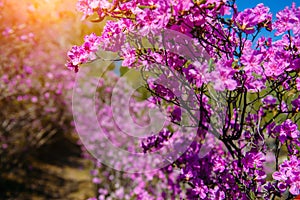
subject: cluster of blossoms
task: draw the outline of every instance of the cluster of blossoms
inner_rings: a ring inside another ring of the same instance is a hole
[[[149,99],[150,105],[154,104],[169,112],[170,121],[177,125],[197,127],[194,140],[179,159],[157,172],[165,174],[156,184],[165,183],[172,171],[180,171],[176,178],[168,183],[172,191],[171,198],[204,199],[273,199],[277,197],[291,198],[295,195],[299,195],[299,119],[299,102],[300,38],[299,34],[300,10],[295,3],[278,13],[275,20],[268,8],[260,3],[256,7],[239,11],[234,0],[183,1],[171,0],[131,1],[79,0],[78,8],[86,17],[95,14],[99,17],[94,21],[102,21],[106,16],[115,20],[108,21],[101,36],[91,35],[86,37],[83,46],[74,46],[69,53],[68,67],[78,71],[79,65],[102,57],[97,54],[97,49],[118,52],[123,61],[122,66],[140,70],[147,88],[153,96]],[[163,148],[166,139],[174,137],[172,133],[161,132],[156,136],[152,136],[142,142],[145,154]],[[216,140],[206,155],[200,156],[204,141],[208,143],[207,137],[209,141]],[[275,31],[275,35],[282,37],[275,40],[261,34],[262,30]],[[164,198],[165,193],[156,193],[157,197]],[[280,159],[289,160],[280,165]],[[145,196],[135,197],[139,199],[149,199]],[[266,171],[270,163],[273,168]],[[273,173],[273,179],[267,177]],[[270,152],[272,159],[267,158]],[[154,77],[146,75],[154,73]]]
[[[142,147],[144,152],[151,151],[149,150],[154,149],[156,150],[163,147],[164,146],[163,144],[168,141],[172,134],[170,131],[165,129],[165,130],[162,131],[157,134],[159,135],[153,135],[149,137],[144,141],[142,141]]]
[[[296,195],[300,194],[299,193],[300,175],[299,177],[300,171],[300,163],[299,158],[298,160],[296,156],[291,156],[289,160],[284,161],[279,167],[279,171],[273,173],[273,178],[278,181],[279,181],[277,186],[280,190],[281,191],[286,191],[288,185],[289,186],[290,186],[289,190],[291,194]]]
[[[275,130],[279,135],[279,137],[278,138],[282,145],[283,144],[287,141],[287,140],[291,142],[291,143],[295,142],[295,147],[299,146],[300,145],[299,140],[298,140],[300,136],[300,132],[299,132],[297,124],[295,124],[289,119],[285,121],[280,125],[278,125],[275,129]],[[299,150],[295,149],[295,153],[299,152],[297,151]]]
[[[114,118],[114,109],[118,110],[117,115],[125,115],[119,111],[127,107],[126,94],[130,88],[125,82],[121,82],[120,87],[114,87],[120,78],[110,71],[98,81],[88,81],[84,83],[84,90],[77,88],[76,93],[84,94],[77,99],[75,99],[74,106],[84,104],[83,110],[74,111],[80,113],[75,114],[77,123],[83,123],[77,125],[77,129],[80,134],[83,151],[89,150],[96,158],[110,159],[100,155],[108,154],[109,155],[114,154],[114,150],[101,147],[106,138],[118,148],[132,152],[145,152],[158,148],[158,145],[162,147],[164,142],[167,142],[169,137],[171,137],[171,131],[167,129],[161,132],[159,138],[155,135],[148,138],[137,138],[124,134],[124,130],[133,131],[129,116],[117,116],[122,118],[122,125],[118,124],[118,119]],[[92,199],[130,199],[134,198],[139,199],[162,199],[175,198],[179,193],[174,193],[171,187],[175,187],[176,183],[176,179],[179,173],[169,166],[161,171],[151,171],[151,167],[146,163],[140,162],[135,163],[135,156],[119,157],[112,164],[122,170],[122,166],[127,166],[129,161],[137,168],[144,169],[148,173],[130,173],[118,172],[111,168],[104,165],[98,160],[86,153],[84,157],[94,162],[94,168],[91,172],[92,177],[92,181],[96,186],[96,192],[97,198],[89,198]],[[147,110],[148,105],[148,101],[137,101],[142,94],[136,92],[129,106],[130,114],[138,124],[145,124],[149,121],[148,116],[141,114]],[[90,91],[93,84],[98,86],[96,93],[97,100],[95,109],[101,131],[95,129],[92,111],[87,113],[85,108],[90,108],[94,105],[89,105],[90,96],[87,94],[94,94],[94,91]],[[115,96],[118,100],[117,108],[111,106],[112,96]],[[88,76],[88,67],[86,73],[81,74],[81,76]]]

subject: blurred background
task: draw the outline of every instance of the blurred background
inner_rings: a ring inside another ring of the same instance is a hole
[[[96,187],[92,182],[91,170],[94,164],[89,159],[85,159],[83,151],[72,123],[71,100],[72,90],[75,74],[65,67],[67,52],[73,44],[81,44],[84,35],[93,32],[100,34],[102,24],[92,24],[86,21],[81,21],[81,14],[75,10],[77,0],[66,0],[62,1],[54,0],[0,0],[0,90],[1,94],[0,101],[0,199],[85,199],[95,195]]]

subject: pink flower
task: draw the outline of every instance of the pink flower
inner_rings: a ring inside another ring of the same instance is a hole
[[[272,58],[270,61],[265,63],[263,67],[265,68],[264,72],[266,76],[271,77],[275,76],[276,77],[280,75],[285,72],[285,70],[289,65],[289,63],[282,59],[276,58]]]
[[[182,11],[187,11],[194,5],[192,1],[190,0],[171,0],[171,2],[173,6],[173,11],[175,16],[179,15]]]
[[[133,26],[131,21],[127,19],[123,19],[116,22],[117,21],[107,21],[107,22],[104,28],[103,32],[101,36],[101,39],[103,43],[102,45],[102,49],[115,52],[120,51],[125,42],[126,36],[126,32],[132,29],[132,25]]]
[[[241,63],[245,66],[244,69],[247,74],[249,73],[250,75],[253,71],[254,72],[257,74],[261,74],[263,70],[261,66],[259,65],[262,63],[264,56],[263,58],[263,54],[258,51],[253,50],[251,46],[252,46],[252,41],[251,43],[248,39],[245,43],[245,45],[242,57],[241,58]]]
[[[300,193],[300,178],[298,181],[291,183],[291,188],[290,186],[289,192],[294,195],[299,195]]]
[[[269,8],[264,6],[263,4],[259,4],[254,8],[250,9],[246,9],[238,14],[235,18],[235,22],[238,27],[245,32],[245,33],[250,34],[255,32],[255,26],[263,22],[267,22],[269,23],[271,21],[272,17],[271,13],[269,13]]]
[[[296,87],[299,92],[300,90],[300,77],[297,77],[296,80]]]
[[[276,36],[281,34],[289,30],[295,30],[295,32],[299,32],[296,30],[299,29],[300,19],[299,21],[299,16],[300,8],[296,9],[295,6],[295,4],[293,4],[291,9],[287,7],[283,10],[277,13],[276,16],[277,19],[274,24],[274,28],[278,31],[275,34]],[[297,28],[297,29],[295,28],[296,26]]]
[[[130,47],[130,46],[127,42],[125,46],[125,47],[122,48],[122,55],[124,59],[122,63],[122,66],[132,67],[133,65],[136,61],[136,52],[134,48]]]
[[[236,89],[237,85],[237,83],[234,79],[233,81],[233,76],[235,72],[235,70],[231,67],[233,60],[221,60],[217,63],[216,70],[211,73],[210,81],[213,82],[214,86],[215,89],[219,91],[224,91],[225,89],[232,90]]]
[[[70,64],[74,65],[75,66],[86,62],[88,58],[88,56],[82,47],[78,46],[73,46],[69,52],[68,51],[68,56],[70,60]]]
[[[290,187],[289,192],[294,195],[299,195],[300,193],[300,163],[299,159],[295,156],[291,156],[289,160],[285,160],[279,167],[279,171],[274,172],[272,176],[275,180],[279,181],[279,182],[277,186],[282,193],[286,191],[287,187]]]
[[[33,96],[31,99],[32,102],[35,103],[39,100],[38,99],[36,96]]]
[[[94,177],[92,181],[92,182],[96,184],[100,184],[101,182],[101,180],[99,178],[95,177]]]
[[[100,43],[101,43],[101,38],[94,33],[93,33],[89,35],[87,35],[85,36],[84,41],[85,41],[83,45],[84,49],[86,50],[88,54],[93,53],[98,51]]]
[[[82,12],[84,14],[83,18],[84,18],[93,14],[94,13],[93,9],[90,5],[90,0],[78,0],[77,5],[77,7],[78,11]]]

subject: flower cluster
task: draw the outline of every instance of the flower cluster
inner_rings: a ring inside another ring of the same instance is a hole
[[[272,28],[272,15],[269,11],[270,9],[266,7],[262,4],[258,4],[255,8],[247,9],[237,14],[236,19],[235,17],[235,22],[240,29],[241,30],[248,34],[254,33],[255,31],[255,27],[258,26],[265,27],[269,30],[273,29]]]
[[[75,115],[81,118],[76,121],[83,124],[79,128],[82,144],[82,148],[84,152],[88,149],[94,155],[113,154],[114,152],[110,149],[105,149],[101,148],[101,142],[106,138],[117,147],[124,150],[135,153],[139,153],[148,152],[153,150],[157,150],[165,144],[173,134],[167,127],[157,135],[151,136],[147,138],[136,138],[125,135],[122,131],[127,130],[129,134],[132,128],[130,121],[132,117],[137,124],[144,124],[148,122],[148,117],[142,114],[148,106],[148,101],[135,101],[142,94],[136,93],[132,94],[136,97],[132,99],[129,107],[131,116],[128,116],[123,113],[117,113],[122,116],[114,117],[115,109],[121,110],[127,107],[127,103],[125,100],[126,92],[130,89],[126,82],[122,82],[117,89],[114,85],[121,80],[114,73],[109,73],[97,82],[85,82],[87,91],[76,91],[80,93],[89,93],[90,84],[96,84],[98,87],[97,92],[96,113],[102,132],[93,129],[93,117],[92,113],[83,111],[81,115]],[[87,153],[86,158],[94,162],[94,168],[91,173],[92,177],[92,182],[97,185],[96,198],[89,199],[129,199],[133,198],[138,199],[162,199],[179,197],[179,188],[177,193],[169,189],[178,187],[176,183],[176,178],[178,174],[170,165],[160,171],[151,171],[151,167],[142,162],[135,162],[135,156],[122,157],[113,164],[118,167],[127,166],[129,162],[134,163],[135,167],[150,171],[143,174],[139,173],[125,173],[116,171],[102,164]],[[80,99],[79,104],[83,104],[89,108],[93,105],[88,105],[88,97]],[[117,108],[111,106],[113,94],[118,100]],[[122,126],[118,122],[118,117],[122,119]],[[168,174],[166,180],[164,177]],[[83,76],[87,76],[88,73]]]
[[[78,68],[75,66],[78,66],[80,64],[85,63],[89,60],[97,59],[96,58],[96,54],[94,54],[98,51],[98,47],[100,44],[100,38],[94,34],[89,35],[85,36],[84,41],[85,41],[83,45],[81,46],[73,46],[72,49],[68,52],[68,56],[72,61],[73,62],[68,63],[67,67],[71,68],[75,67],[75,70],[78,71]]]
[[[272,176],[273,176],[274,179],[278,181],[277,186],[277,187],[281,193],[286,192],[288,186],[291,194],[295,195],[299,195],[300,193],[300,175],[299,177],[300,171],[300,159],[295,156],[291,156],[289,160],[284,161],[279,167],[279,171],[274,172]]]
[[[79,64],[99,58],[94,55],[98,48],[119,53],[123,67],[139,69],[145,81],[146,87],[152,95],[148,103],[150,108],[158,106],[169,114],[170,122],[183,128],[194,127],[194,140],[178,159],[157,172],[157,183],[171,190],[171,194],[167,192],[150,193],[158,198],[209,199],[272,199],[286,195],[292,197],[299,194],[299,126],[299,73],[300,67],[299,7],[293,4],[276,14],[276,21],[269,8],[262,4],[240,11],[234,1],[216,0],[201,1],[155,0],[147,1],[139,0],[127,1],[115,0],[111,2],[96,0],[79,0],[78,7],[85,16],[98,15],[98,22],[107,17],[114,20],[107,21],[102,36],[92,36],[100,39],[89,40],[88,48],[85,48],[87,41],[80,47],[75,47],[69,53],[69,62],[76,72]],[[145,154],[162,149],[176,136],[169,128],[140,142]],[[130,194],[133,198],[150,200],[148,184],[144,183],[135,187],[134,192],[147,188],[141,196]],[[265,170],[271,160],[279,172],[273,173],[273,180],[267,178],[271,169]],[[277,38],[263,36],[264,31],[274,31]],[[280,165],[280,160],[291,159]],[[174,147],[179,150],[180,146],[175,143]],[[134,176],[138,180],[142,177]],[[181,172],[176,175],[176,170]]]
[[[295,141],[298,146],[300,144],[299,141],[300,132],[299,132],[297,124],[293,123],[292,120],[288,119],[280,125],[275,128],[275,131],[280,134],[279,135],[278,138],[279,140],[282,144],[286,142],[287,140],[291,141]]]
[[[274,24],[274,28],[278,29],[276,30],[278,31],[274,34],[276,35],[280,35],[286,32],[287,31],[293,31],[294,34],[297,35],[300,33],[299,25],[300,21],[300,17],[299,12],[300,14],[300,9],[299,7],[297,8],[295,3],[293,3],[291,8],[286,7],[285,9],[277,13],[276,16],[277,19]]]
[[[142,145],[141,143],[144,152],[151,151],[151,149],[155,149],[155,150],[159,149],[164,146],[164,142],[168,141],[168,140],[171,136],[172,135],[170,131],[165,129],[166,130],[164,130],[157,134],[159,135],[154,135],[149,137],[144,141],[142,141]]]

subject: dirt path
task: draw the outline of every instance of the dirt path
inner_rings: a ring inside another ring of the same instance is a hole
[[[91,182],[90,170],[91,168],[91,163],[81,158],[80,153],[80,148],[68,139],[64,138],[59,138],[52,143],[39,150],[30,160],[31,166],[26,170],[19,170],[3,175],[6,177],[1,179],[0,186],[0,199],[27,200],[42,200],[46,199],[69,200],[84,200],[95,195],[94,194],[96,189]]]

